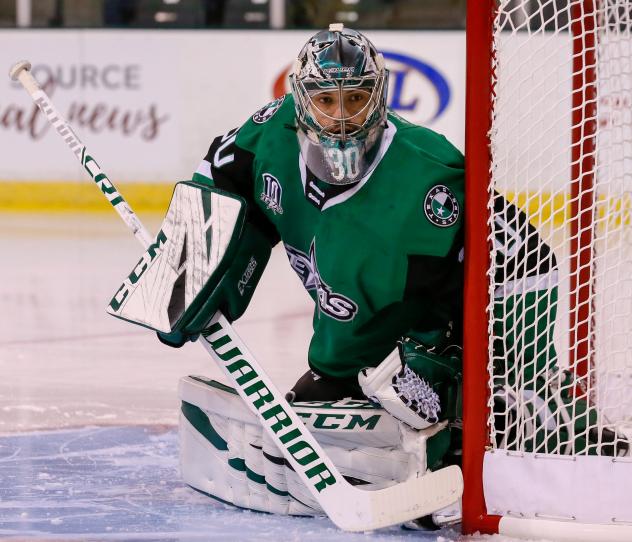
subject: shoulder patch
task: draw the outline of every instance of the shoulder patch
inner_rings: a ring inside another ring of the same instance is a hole
[[[251,117],[253,121],[258,124],[262,124],[266,122],[276,113],[283,103],[285,98],[285,94],[279,98],[271,102],[260,109]]]
[[[282,196],[282,187],[277,178],[269,173],[262,173],[263,183],[263,191],[260,195],[260,200],[266,204],[267,209],[270,209],[275,214],[283,214],[283,210],[281,202]]]
[[[454,224],[457,220],[460,214],[460,207],[457,199],[451,190],[444,185],[436,185],[429,190],[425,197],[424,204],[424,211],[426,216],[430,222],[439,227],[448,227]]]

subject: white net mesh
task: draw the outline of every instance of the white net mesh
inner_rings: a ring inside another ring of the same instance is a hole
[[[492,446],[500,449],[555,454],[628,455],[627,434],[632,421],[632,2],[628,0],[575,0],[499,0],[493,35],[494,67],[493,108],[491,133],[490,240],[491,250],[489,324],[489,365],[491,388],[489,429]]]

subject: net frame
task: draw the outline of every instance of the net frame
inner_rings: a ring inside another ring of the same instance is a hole
[[[490,414],[489,338],[490,334],[488,311],[490,305],[489,276],[492,249],[489,223],[490,203],[489,184],[480,180],[492,178],[491,138],[495,81],[494,20],[498,2],[494,0],[468,2],[466,44],[467,48],[466,97],[466,205],[466,226],[464,364],[464,401],[463,467],[465,484],[462,527],[464,532],[503,533],[513,536],[553,537],[563,540],[632,540],[632,525],[579,524],[552,517],[537,520],[488,514],[483,479],[485,453],[492,443],[488,425]],[[571,237],[569,276],[571,294],[568,307],[569,329],[569,367],[575,377],[575,396],[593,400],[594,387],[592,371],[595,331],[593,296],[594,278],[593,248],[594,244],[596,203],[593,189],[597,164],[596,152],[597,112],[597,39],[595,23],[598,0],[572,0],[570,29],[572,46],[571,135],[570,231]],[[631,10],[628,0],[617,2]],[[473,209],[487,209],[487,213],[470,211]],[[632,472],[632,463],[626,469]]]

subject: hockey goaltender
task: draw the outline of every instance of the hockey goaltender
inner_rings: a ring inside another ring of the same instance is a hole
[[[268,404],[269,390],[249,364],[242,362],[214,315],[220,310],[229,323],[240,317],[246,309],[274,245],[282,240],[291,266],[314,301],[313,334],[307,356],[309,368],[285,396],[337,469],[350,483],[378,490],[461,464],[461,358],[463,269],[464,158],[443,135],[406,121],[387,108],[388,73],[382,55],[362,33],[334,24],[310,38],[300,51],[290,77],[292,92],[260,108],[240,127],[215,138],[191,181],[178,184],[159,236],[113,298],[109,310],[112,314],[157,330],[160,341],[176,347],[202,336],[226,364],[237,384],[250,384],[251,409],[230,386],[192,376],[181,381],[181,467],[185,482],[210,497],[245,508],[283,514],[316,515],[325,513],[313,488],[309,488],[288,462],[288,452],[304,466],[314,459],[312,448],[293,447],[289,422]],[[537,267],[522,266],[523,282],[537,287],[498,289],[493,310],[520,305],[524,317],[516,324],[514,333],[540,337],[553,332],[544,323],[555,320],[556,303],[542,304],[542,288],[555,300],[557,267],[554,255],[529,225],[521,212],[498,196],[502,219],[494,224],[498,272],[512,267],[512,259],[537,252]],[[448,500],[408,525],[430,529],[460,521],[460,489]],[[528,377],[553,369],[554,352],[534,352],[522,375],[538,395],[545,394],[538,379]],[[494,343],[509,368],[515,346],[509,333],[503,343]],[[327,469],[312,470],[314,485],[328,485]],[[546,440],[545,427],[533,427],[537,440]],[[515,231],[527,231],[526,238],[515,239]],[[511,295],[512,304],[501,302]]]

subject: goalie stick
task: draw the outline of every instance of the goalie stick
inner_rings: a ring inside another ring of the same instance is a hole
[[[401,523],[429,514],[454,502],[461,496],[463,481],[459,467],[451,466],[419,476],[417,472],[404,482],[379,490],[358,489],[347,482],[264,371],[224,316],[219,311],[212,319],[199,341],[218,364],[248,406],[258,417],[262,425],[288,462],[332,521],[340,528],[347,531],[366,531]],[[144,247],[149,247],[153,240],[136,215],[56,108],[30,72],[30,62],[21,60],[11,68],[9,74],[12,79],[19,81],[56,131],[64,140],[101,191]]]

